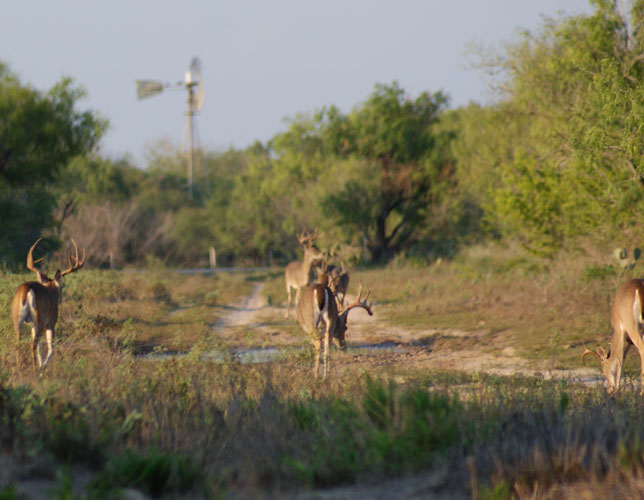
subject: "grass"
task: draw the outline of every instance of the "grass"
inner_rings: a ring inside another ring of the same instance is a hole
[[[307,357],[299,350],[279,363],[249,366],[200,358],[202,352],[226,346],[211,328],[228,306],[248,294],[258,280],[275,305],[284,304],[283,277],[279,270],[256,274],[181,275],[170,271],[112,272],[84,270],[66,279],[53,363],[43,376],[34,375],[25,360],[18,366],[14,353],[15,343],[8,314],[0,316],[0,445],[4,456],[11,457],[11,471],[0,475],[0,498],[29,498],[18,478],[30,471],[53,484],[59,498],[111,498],[125,487],[135,488],[150,496],[195,498],[283,496],[295,491],[379,481],[444,469],[450,471],[438,488],[456,498],[575,498],[587,495],[611,497],[611,492],[627,497],[640,496],[644,458],[644,426],[637,417],[644,409],[644,401],[629,387],[613,398],[602,389],[534,378],[432,370],[405,364],[347,364],[325,381],[312,380]],[[606,271],[610,261],[564,260],[545,265],[498,250],[473,249],[452,262],[424,267],[399,262],[389,267],[352,271],[351,292],[359,282],[373,293],[374,310],[394,327],[412,329],[430,345],[438,341],[455,350],[476,347],[498,353],[509,346],[530,362],[566,367],[579,367],[580,341],[606,343],[610,335],[607,318],[612,294],[625,275]],[[7,311],[14,290],[28,275],[1,275],[0,308]],[[187,356],[148,361],[138,355],[157,349],[189,352]],[[450,329],[483,333],[474,339],[425,333],[429,325],[433,330]],[[639,373],[639,358],[628,356],[629,374]],[[80,484],[74,472],[88,466],[90,479]]]

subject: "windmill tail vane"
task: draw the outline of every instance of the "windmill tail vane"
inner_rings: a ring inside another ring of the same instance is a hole
[[[165,86],[162,82],[150,80],[136,80],[136,88],[137,98],[140,100],[159,94],[162,92]]]

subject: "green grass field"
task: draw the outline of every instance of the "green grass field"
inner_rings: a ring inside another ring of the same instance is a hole
[[[281,269],[261,273],[181,274],[170,271],[81,271],[66,279],[52,363],[42,375],[34,372],[28,360],[27,328],[20,346],[21,360],[16,360],[16,344],[8,311],[16,286],[31,276],[7,274],[0,276],[0,343],[0,440],[4,465],[0,466],[0,498],[111,498],[130,487],[152,498],[312,498],[323,488],[333,498],[379,486],[383,492],[420,481],[429,495],[448,492],[451,498],[629,498],[642,494],[644,425],[638,417],[644,409],[638,389],[639,356],[628,355],[626,388],[612,398],[602,388],[540,377],[506,376],[459,370],[437,370],[412,362],[381,363],[337,354],[338,368],[324,381],[310,377],[311,353],[305,337],[296,337],[301,347],[279,362],[242,365],[233,358],[203,357],[213,349],[226,354],[228,346],[214,325],[260,281],[271,305],[285,304]],[[580,368],[581,341],[606,345],[610,337],[609,308],[616,287],[639,269],[624,270],[605,262],[567,260],[538,266],[498,249],[474,249],[448,263],[428,265],[402,261],[383,268],[353,270],[352,285],[370,289],[379,318],[393,329],[422,332],[425,328],[479,332],[479,351],[502,357],[508,346],[529,365]],[[465,340],[445,340],[445,350],[473,349]],[[185,354],[151,359],[147,355],[157,352]]]

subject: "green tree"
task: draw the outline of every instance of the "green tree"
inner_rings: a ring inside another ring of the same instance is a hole
[[[332,151],[339,158],[352,158],[358,161],[356,174],[327,195],[323,205],[328,214],[340,223],[351,227],[359,234],[375,261],[386,258],[409,247],[418,237],[427,221],[428,209],[438,201],[449,183],[452,171],[446,146],[449,138],[436,133],[435,126],[447,103],[447,97],[440,92],[431,95],[423,91],[416,99],[409,99],[396,82],[391,85],[378,85],[365,103],[345,117],[333,108],[317,117],[319,122],[326,123],[323,135],[327,151]]]
[[[0,63],[0,233],[4,235],[0,242],[0,262],[13,263],[24,260],[25,250],[42,232],[55,227],[54,214],[57,203],[55,189],[61,170],[73,158],[93,150],[106,126],[106,122],[97,117],[93,111],[77,111],[76,104],[85,94],[67,78],[63,79],[45,94],[22,84],[8,69],[6,65]]]
[[[465,128],[462,145],[469,141],[470,149],[462,148],[457,155],[460,170],[462,161],[482,161],[479,165],[466,167],[497,173],[489,176],[490,185],[484,199],[487,217],[503,235],[519,238],[527,248],[542,254],[549,254],[577,237],[590,235],[599,242],[609,242],[629,229],[641,225],[644,206],[644,137],[643,133],[644,89],[642,50],[643,2],[633,1],[630,16],[623,15],[615,1],[595,0],[594,13],[547,21],[537,34],[526,33],[520,42],[509,46],[499,65],[505,75],[500,102],[489,109],[487,123],[504,123],[503,127],[495,129],[485,124],[487,151],[495,150],[498,154],[484,157],[473,150],[477,145],[473,134]]]

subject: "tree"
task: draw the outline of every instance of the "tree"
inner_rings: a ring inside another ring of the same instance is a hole
[[[450,140],[436,133],[434,127],[447,104],[447,97],[439,91],[431,95],[423,91],[414,101],[407,97],[396,82],[391,85],[378,85],[364,104],[345,117],[333,108],[317,117],[324,124],[323,134],[326,150],[331,150],[339,158],[352,158],[355,171],[348,180],[327,195],[323,204],[327,213],[341,224],[351,226],[359,234],[374,260],[386,258],[409,247],[418,237],[426,221],[427,210],[439,200],[453,173],[453,165],[449,159],[445,145]]]
[[[478,167],[491,173],[485,208],[488,220],[493,222],[503,235],[519,239],[530,250],[546,256],[579,236],[590,236],[598,242],[610,243],[630,228],[641,226],[644,209],[644,140],[642,115],[644,111],[644,69],[642,31],[644,24],[644,1],[633,1],[629,17],[622,14],[616,1],[595,0],[594,13],[547,21],[537,34],[526,33],[520,42],[509,46],[498,67],[504,71],[501,98],[488,112],[489,121],[485,124],[487,149],[497,151],[498,155],[485,158],[478,153],[459,151],[458,161],[478,160]],[[495,123],[504,123],[503,128],[488,125]]]
[[[57,202],[54,189],[62,168],[74,157],[88,153],[94,149],[107,124],[92,111],[77,111],[76,102],[84,96],[83,90],[74,86],[71,79],[65,78],[44,94],[22,83],[8,70],[6,65],[0,63],[0,233],[4,235],[0,242],[0,262],[13,263],[24,259],[25,249],[45,230],[54,226],[54,212]]]

